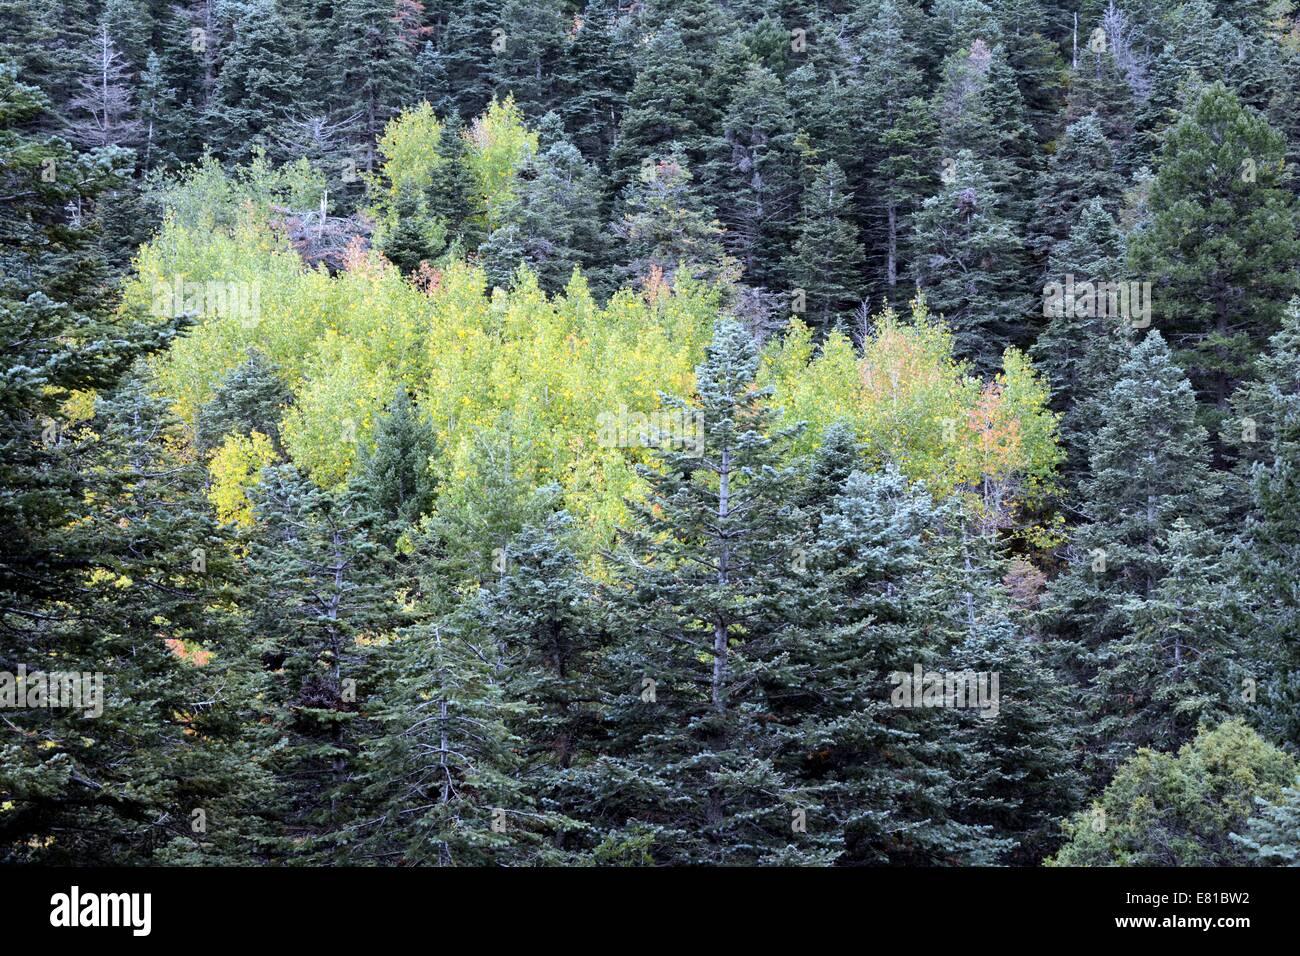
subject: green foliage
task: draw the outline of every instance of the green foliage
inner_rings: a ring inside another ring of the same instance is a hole
[[[1232,838],[1256,811],[1255,799],[1275,803],[1297,772],[1294,759],[1266,742],[1241,722],[1229,721],[1212,730],[1205,729],[1175,754],[1142,749],[1119,769],[1111,783],[1090,809],[1079,813],[1065,825],[1069,842],[1048,863],[1063,866],[1247,866],[1259,859],[1248,845]]]

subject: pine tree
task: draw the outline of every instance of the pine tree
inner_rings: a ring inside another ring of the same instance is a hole
[[[452,114],[444,124],[437,146],[437,151],[440,161],[425,192],[424,203],[430,217],[441,222],[448,246],[465,251],[476,248],[482,241],[482,220],[483,214],[473,173],[468,160],[468,149],[464,135],[464,126],[459,114]]]
[[[980,163],[992,190],[998,194],[1005,211],[1017,224],[1027,221],[1033,159],[1033,137],[1026,118],[1023,102],[1002,46],[988,47],[982,40],[975,40],[969,46],[951,57],[945,67],[944,83],[936,94],[934,108],[940,132],[939,146],[944,158],[954,159],[966,150]]]
[[[445,218],[432,215],[425,197],[431,190],[420,191],[408,180],[399,185],[397,197],[393,204],[393,217],[396,223],[384,232],[377,245],[384,256],[409,277],[420,270],[422,263],[434,263],[447,247],[446,235],[447,229]]]
[[[1089,116],[1095,116],[1102,133],[1114,149],[1116,171],[1123,175],[1131,174],[1145,157],[1144,146],[1136,137],[1136,126],[1139,109],[1150,96],[1149,61],[1135,43],[1136,35],[1126,16],[1112,5],[1100,22],[1089,30],[1081,27],[1066,99],[1066,121],[1072,125]]]
[[[383,863],[449,866],[514,865],[552,861],[535,855],[546,831],[538,832],[538,819],[519,775],[521,761],[514,751],[521,741],[509,731],[506,721],[524,712],[524,705],[506,701],[500,677],[500,652],[490,634],[477,629],[465,613],[408,628],[398,637],[386,696],[373,704],[382,732],[368,738],[360,777],[363,808],[361,854]]]
[[[921,48],[916,41],[918,12],[910,3],[882,0],[858,8],[869,18],[860,40],[864,50],[858,95],[849,102],[861,104],[863,129],[851,128],[844,131],[849,141],[831,155],[845,168],[863,214],[873,253],[880,249],[885,260],[877,269],[887,297],[896,294],[900,272],[905,273],[910,257],[911,218],[921,201],[933,192],[940,160],[937,151],[937,130],[930,104],[924,100],[925,88],[921,68]],[[867,165],[858,186],[852,167],[845,165],[859,136],[877,148],[868,150]],[[832,104],[833,111],[847,112],[841,104]]]
[[[492,63],[504,34],[492,32],[502,30],[502,0],[457,0],[453,3],[441,4],[432,12],[440,75],[445,77],[446,101],[433,103],[440,115],[456,113],[464,117],[478,116],[487,106],[495,93],[492,84]]]
[[[558,771],[542,760],[543,745],[530,733],[569,732],[576,748],[581,717],[565,708],[566,696],[584,681],[583,674],[562,672],[586,655],[576,631],[557,632],[556,626],[581,628],[577,615],[563,604],[580,586],[573,561],[554,536],[560,524],[545,522],[554,500],[546,491],[535,493],[517,470],[508,433],[479,435],[478,448],[485,465],[464,487],[445,490],[412,553],[419,580],[412,593],[421,621],[400,631],[381,675],[384,694],[370,704],[382,730],[367,740],[361,772],[362,852],[382,862],[403,861],[419,865],[502,865],[567,862],[563,835],[579,825],[554,808]],[[556,695],[544,703],[524,696],[530,687],[547,688]]]

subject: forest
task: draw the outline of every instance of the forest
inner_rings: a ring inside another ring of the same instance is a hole
[[[83,866],[569,866],[1254,867],[1300,864],[1300,10],[1281,0],[0,0],[0,863]]]

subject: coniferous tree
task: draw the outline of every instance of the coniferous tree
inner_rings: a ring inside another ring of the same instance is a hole
[[[1300,257],[1296,203],[1286,184],[1283,168],[1284,144],[1279,134],[1220,83],[1203,90],[1169,133],[1149,199],[1150,222],[1135,234],[1129,250],[1133,274],[1154,284],[1153,298],[1160,325],[1176,349],[1203,401],[1218,412],[1207,419],[1217,426],[1232,388],[1247,377],[1262,342],[1278,328],[1286,302],[1300,287],[1293,265]]]
[[[1240,630],[1250,634],[1256,674],[1250,675],[1260,686],[1253,713],[1272,738],[1295,744],[1300,741],[1296,702],[1300,699],[1300,643],[1297,639],[1300,604],[1296,567],[1300,567],[1300,432],[1300,300],[1293,301],[1285,316],[1282,329],[1270,340],[1270,349],[1258,362],[1260,377],[1237,391],[1232,400],[1234,415],[1226,437],[1239,453],[1239,479],[1235,484],[1237,511],[1244,511],[1245,521],[1239,536],[1242,545],[1237,587],[1245,614]]]
[[[466,612],[408,628],[400,634],[389,669],[387,696],[373,704],[382,732],[368,738],[361,773],[361,798],[366,809],[360,853],[384,863],[449,866],[515,865],[556,860],[537,855],[538,845],[547,845],[550,827],[544,828],[520,776],[522,761],[514,751],[523,742],[510,731],[506,721],[523,713],[527,706],[506,700],[502,683],[500,651],[492,635],[477,628]]]
[[[527,526],[501,551],[501,572],[476,605],[477,620],[484,632],[493,635],[502,649],[505,693],[508,699],[527,705],[527,710],[506,720],[520,739],[523,763],[520,770],[541,811],[552,815],[556,825],[556,848],[567,849],[572,841],[568,834],[599,810],[591,801],[595,753],[605,735],[599,705],[606,694],[597,681],[597,660],[607,641],[595,600],[595,587],[582,571],[568,540],[572,534],[572,518],[562,511],[547,518],[544,524]]]
[[[940,162],[937,151],[937,130],[930,104],[923,99],[925,90],[920,66],[920,49],[914,40],[916,12],[910,4],[884,0],[871,6],[871,18],[860,39],[865,49],[859,97],[866,129],[862,139],[878,145],[863,178],[865,182],[855,189],[857,203],[865,208],[868,234],[877,238],[870,243],[874,251],[883,247],[884,265],[879,270],[887,296],[893,296],[910,257],[911,218],[923,199],[932,194],[936,184],[934,172]],[[855,140],[861,131],[853,129],[846,132]],[[847,157],[833,155],[843,166]]]
[[[1050,255],[1055,245],[1066,239],[1085,205],[1094,200],[1099,201],[1106,212],[1113,216],[1118,212],[1122,181],[1116,173],[1114,151],[1095,114],[1087,114],[1067,127],[1037,184],[1040,211],[1034,222],[1037,251]]]
[[[691,189],[692,175],[679,152],[669,158],[647,165],[642,176],[624,191],[622,220],[614,225],[615,235],[626,243],[624,274],[644,282],[656,274],[671,280],[680,265],[693,277],[716,280],[729,272],[722,240],[723,230],[715,218],[703,208]]]
[[[132,92],[133,84],[129,67],[117,46],[106,21],[101,21],[97,31],[85,47],[78,84],[80,92],[68,102],[72,116],[67,132],[80,146],[134,146],[141,131]]]
[[[374,447],[363,459],[360,484],[374,509],[391,528],[390,535],[395,538],[431,510],[437,485],[431,471],[431,462],[437,452],[437,444],[432,430],[412,402],[405,388],[400,388],[383,416],[377,422],[373,435]]]
[[[482,241],[482,211],[476,183],[469,163],[463,123],[459,115],[453,113],[444,124],[437,146],[437,151],[440,161],[425,192],[424,205],[430,217],[443,224],[443,232],[449,246],[465,251],[476,248]]]
[[[644,162],[660,161],[677,147],[684,150],[695,148],[703,132],[701,124],[703,74],[692,64],[676,21],[670,19],[657,28],[643,51],[637,74],[622,115],[616,143],[610,155],[611,186],[617,193],[631,188],[642,173]]]
[[[861,303],[865,266],[863,248],[848,214],[851,198],[847,191],[844,174],[833,160],[821,167],[804,197],[798,227],[798,237],[784,267],[792,289],[803,289],[808,319],[823,329],[829,329],[845,321]]]
[[[291,43],[291,33],[273,0],[250,0],[232,9],[232,37],[228,46],[223,46],[223,61],[209,100],[204,121],[214,144],[225,155],[245,160],[254,155],[257,148],[270,148],[273,144],[270,131],[289,117],[300,93],[301,70]],[[204,47],[215,42],[215,36],[207,35],[203,42]]]
[[[204,469],[176,457],[184,442],[175,416],[137,379],[99,399],[94,416],[75,433],[60,437],[61,457],[76,463],[95,500],[67,514],[77,526],[43,562],[61,580],[56,601],[11,608],[6,597],[4,669],[7,678],[27,668],[28,705],[6,718],[20,732],[4,742],[0,788],[10,809],[0,824],[6,859],[68,864],[140,864],[188,851],[189,860],[220,864],[256,862],[256,838],[265,834],[260,811],[269,793],[267,774],[255,762],[252,689],[239,668],[232,633],[232,571],[223,534],[214,524],[203,499]],[[57,697],[68,673],[83,683],[72,701]],[[48,699],[42,704],[29,695],[49,675]],[[31,587],[41,565],[33,565],[22,574]],[[215,649],[222,656],[209,667],[202,660]]]
[[[333,94],[342,112],[358,116],[357,131],[361,135],[367,170],[373,169],[374,153],[372,145],[382,133],[384,125],[413,94],[414,62],[425,28],[419,22],[419,4],[413,8],[402,0],[343,0],[334,8],[333,49],[327,53],[335,65]]]
[[[1033,139],[1025,115],[1024,106],[1002,46],[990,47],[981,40],[975,40],[965,49],[951,57],[946,65],[944,83],[936,95],[934,107],[939,128],[939,147],[945,159],[954,159],[967,150],[981,164],[990,186],[1000,197],[1006,213],[1017,223],[1026,222],[1033,158]]]
[[[1231,838],[1253,853],[1258,862],[1265,865],[1300,866],[1300,779],[1291,786],[1283,787],[1280,801],[1272,803],[1260,797],[1255,798],[1257,808],[1255,814],[1247,820],[1242,835],[1232,834]]]
[[[369,646],[394,624],[397,612],[390,593],[391,555],[377,539],[378,517],[360,492],[324,493],[289,464],[264,468],[253,496],[255,523],[248,536],[249,643],[269,672],[263,697],[269,710],[264,731],[272,751],[267,762],[276,779],[282,840],[276,852],[307,856],[337,854],[348,839],[349,806],[359,749],[368,735],[362,704],[376,690]]]
[[[927,610],[944,602],[926,565],[937,553],[930,542],[938,529],[940,513],[924,489],[911,488],[895,469],[879,474],[852,473],[818,516],[804,571],[813,589],[804,628],[788,652],[793,665],[806,669],[784,703],[799,719],[794,765],[819,802],[808,814],[809,833],[830,831],[837,862],[857,864],[930,865],[993,862],[1012,845],[981,824],[964,819],[969,762],[955,741],[959,723],[954,711],[923,709],[918,685],[915,700],[898,698],[900,674],[911,682],[915,665],[930,669],[941,660],[943,648],[935,639],[937,619]],[[840,436],[837,453],[821,454],[814,475],[841,471],[846,442]]]
[[[974,361],[980,370],[997,369],[1006,345],[1013,343],[1029,309],[1029,288],[1021,265],[1022,243],[981,163],[965,150],[954,159],[939,193],[925,201],[915,218],[916,260],[913,267],[917,284],[925,294],[928,306],[947,321],[954,331],[957,354]]]
[[[577,17],[574,34],[566,52],[562,77],[563,97],[557,107],[574,144],[587,160],[603,166],[610,154],[635,76],[632,60],[633,44],[626,26],[620,22],[615,4],[608,0],[590,0]]]
[[[1125,242],[1100,199],[1092,199],[1081,210],[1068,238],[1055,246],[1049,261],[1046,292],[1044,296],[1044,313],[1050,313],[1046,325],[1030,352],[1035,362],[1051,383],[1053,406],[1061,411],[1060,434],[1067,453],[1066,474],[1076,480],[1087,470],[1088,442],[1102,424],[1102,399],[1108,394],[1131,342],[1133,324],[1141,318],[1112,314],[1107,286],[1121,282],[1125,263]]]
[[[743,268],[746,281],[754,286],[780,288],[780,257],[790,243],[796,200],[797,182],[792,114],[777,76],[755,65],[736,88],[722,119],[721,133],[702,172],[702,196],[713,207],[726,231],[724,239],[729,252]]]
[[[491,77],[496,95],[501,99],[510,94],[525,115],[538,117],[557,106],[566,36],[573,23],[566,17],[567,4],[557,0],[505,0],[500,8],[499,43],[491,62]]]
[[[770,416],[753,384],[759,358],[748,333],[737,322],[720,323],[697,373],[698,405],[671,401],[670,407],[702,416],[703,437],[699,445],[659,451],[663,470],[645,471],[650,490],[645,504],[636,504],[636,525],[612,557],[618,576],[607,591],[611,627],[617,642],[607,661],[614,752],[603,768],[601,803],[613,843],[625,845],[649,835],[648,856],[657,863],[692,861],[722,863],[828,860],[828,834],[809,827],[806,836],[791,824],[797,810],[807,810],[798,782],[777,769],[776,753],[795,742],[798,724],[781,699],[796,688],[798,671],[789,660],[794,633],[789,592],[795,574],[797,529],[789,502],[789,476],[779,468],[780,440],[768,434]]]
[[[1231,837],[1240,832],[1255,808],[1256,797],[1272,803],[1295,778],[1295,760],[1260,737],[1240,721],[1228,721],[1213,730],[1206,728],[1176,753],[1142,750],[1123,765],[1098,800],[1067,823],[1068,842],[1048,863],[1062,866],[1246,866],[1256,857],[1252,849]]]
[[[233,434],[246,436],[255,431],[267,436],[278,451],[282,452],[280,424],[285,408],[292,404],[293,395],[281,378],[277,366],[267,360],[260,350],[250,348],[247,359],[229,373],[216,388],[211,399],[199,410],[195,425],[195,448],[205,454],[220,446],[227,435]]]
[[[552,294],[565,288],[576,267],[593,276],[600,290],[605,292],[604,269],[607,256],[607,240],[600,217],[600,185],[598,173],[584,160],[576,148],[563,139],[529,160],[516,195],[504,205],[501,222],[480,248],[491,281],[504,287],[520,264],[525,264],[537,274],[540,286]]]
[[[1163,607],[1170,588],[1191,587],[1183,582],[1163,582],[1181,560],[1185,577],[1191,555],[1180,557],[1171,536],[1180,521],[1193,533],[1212,529],[1220,514],[1221,486],[1210,466],[1207,434],[1196,422],[1194,393],[1158,331],[1144,338],[1119,369],[1117,382],[1100,404],[1102,423],[1090,442],[1090,477],[1083,482],[1081,508],[1087,519],[1073,538],[1071,568],[1053,584],[1052,610],[1067,617],[1061,634],[1076,641],[1075,674],[1082,681],[1095,680],[1098,688],[1087,696],[1103,761],[1116,761],[1130,754],[1141,726],[1135,717],[1146,694],[1129,679],[1110,673],[1126,654],[1163,652],[1166,636],[1152,622],[1161,614],[1175,621]],[[1162,675],[1152,675],[1163,686],[1182,677],[1176,666]],[[1144,743],[1171,746],[1182,741],[1142,739]],[[1208,654],[1217,638],[1211,632],[1203,643]],[[1193,596],[1203,603],[1213,600],[1202,593]]]

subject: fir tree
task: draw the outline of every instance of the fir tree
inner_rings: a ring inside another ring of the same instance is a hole
[[[1256,796],[1257,812],[1246,821],[1243,835],[1231,834],[1231,838],[1253,853],[1258,862],[1265,865],[1300,866],[1300,778],[1293,785],[1282,789],[1280,801],[1273,803]]]
[[[669,158],[646,165],[640,179],[624,191],[622,221],[614,226],[615,235],[626,243],[624,274],[644,282],[657,275],[671,280],[681,265],[693,277],[717,280],[729,272],[722,240],[723,230],[716,220],[703,208],[691,189],[692,175],[679,152]]]
[[[1132,273],[1152,283],[1158,319],[1204,402],[1219,411],[1208,420],[1217,425],[1232,387],[1247,377],[1260,344],[1277,329],[1287,300],[1300,288],[1292,265],[1300,258],[1295,199],[1286,188],[1283,167],[1284,144],[1279,134],[1219,83],[1202,91],[1169,133],[1149,201],[1151,221],[1134,236],[1130,249]]]
[[[232,41],[223,51],[223,60],[204,121],[212,133],[214,142],[225,155],[245,159],[252,156],[258,147],[267,148],[272,145],[270,131],[287,118],[298,97],[301,82],[299,65],[290,41],[291,35],[273,0],[251,0],[235,9]],[[215,38],[209,34],[203,45],[215,43]]]
[[[698,447],[660,450],[661,469],[644,472],[651,489],[645,503],[636,505],[636,525],[612,557],[618,574],[608,591],[611,625],[619,644],[607,660],[616,751],[604,767],[600,801],[613,840],[623,843],[653,833],[648,855],[658,863],[690,861],[724,863],[827,860],[829,835],[810,826],[806,838],[791,824],[797,810],[809,811],[797,782],[777,769],[775,755],[796,740],[797,721],[783,699],[798,683],[789,659],[793,609],[788,593],[794,572],[796,529],[788,502],[790,480],[778,467],[780,446],[768,432],[769,413],[753,383],[759,357],[747,332],[736,323],[720,323],[697,375],[698,405],[670,401],[670,407],[702,416],[703,438]]]
[[[504,286],[522,262],[535,272],[542,288],[551,293],[562,291],[577,267],[596,277],[597,284],[604,292],[604,264],[607,257],[607,240],[600,217],[600,186],[598,174],[569,142],[560,140],[533,159],[523,171],[517,194],[504,206],[501,223],[480,249],[491,281]]]
[[[762,67],[752,67],[735,90],[722,119],[721,135],[711,151],[711,159],[702,172],[705,200],[713,205],[726,231],[725,241],[729,252],[744,269],[747,282],[757,286],[779,287],[780,254],[789,246],[798,181],[793,144],[794,123],[779,80]]]
[[[1111,314],[1108,286],[1122,281],[1125,259],[1124,240],[1100,199],[1090,200],[1081,210],[1069,237],[1054,248],[1048,267],[1049,286],[1045,287],[1044,312],[1050,314],[1046,325],[1030,352],[1037,366],[1049,379],[1054,407],[1063,413],[1059,431],[1067,453],[1066,473],[1076,481],[1087,470],[1088,442],[1102,424],[1102,400],[1112,387],[1131,342],[1132,324],[1141,319]]]
[[[431,461],[437,453],[436,441],[431,429],[411,401],[405,388],[401,388],[377,423],[373,435],[374,447],[363,459],[360,483],[372,507],[393,529],[388,533],[394,537],[419,521],[432,507],[437,485],[431,471]]]
[[[823,329],[829,329],[845,321],[861,301],[865,267],[863,249],[852,222],[847,218],[851,197],[847,191],[843,172],[833,160],[821,167],[803,200],[796,241],[785,268],[793,287],[804,291],[809,319]]]
[[[278,367],[268,361],[261,351],[253,348],[248,350],[247,359],[231,371],[214,390],[213,397],[200,409],[195,425],[195,447],[201,452],[210,452],[220,446],[227,435],[234,434],[248,436],[253,430],[267,436],[277,450],[283,453],[280,434],[280,423],[284,410],[293,402],[293,395],[282,380]]]
[[[270,673],[264,695],[269,712],[264,733],[273,749],[267,764],[276,775],[282,840],[277,852],[299,855],[334,854],[347,839],[348,805],[358,750],[366,736],[361,705],[375,690],[367,646],[395,623],[396,609],[389,592],[391,556],[376,539],[377,516],[359,493],[328,494],[301,476],[291,464],[265,468],[254,496],[255,524],[249,536],[247,566],[251,612],[247,624],[252,651],[260,655]]]
[[[1014,343],[1030,304],[1021,261],[1023,245],[981,163],[965,150],[954,159],[939,193],[924,202],[915,219],[916,260],[913,266],[918,287],[925,293],[927,305],[946,320],[954,331],[957,354],[973,360],[981,371],[997,368],[1006,345]]]

